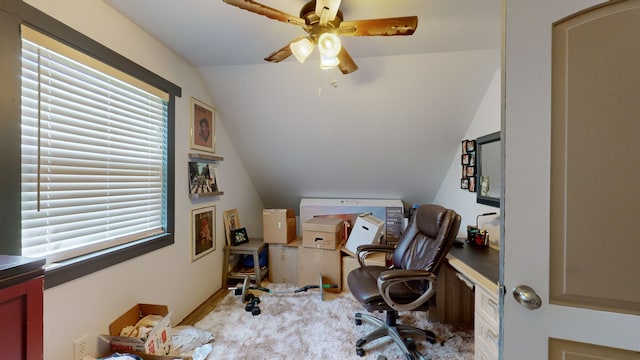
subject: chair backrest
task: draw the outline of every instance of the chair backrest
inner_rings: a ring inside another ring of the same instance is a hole
[[[404,233],[396,247],[392,257],[394,267],[400,269],[416,269],[427,270],[437,274],[439,268],[450,249],[457,235],[461,221],[461,216],[454,211],[435,204],[426,204],[418,207],[414,213]]]

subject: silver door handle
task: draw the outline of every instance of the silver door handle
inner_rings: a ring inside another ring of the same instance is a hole
[[[524,285],[519,285],[513,289],[513,295],[516,301],[518,302],[528,309],[533,310],[537,309],[541,307],[542,303],[541,299],[531,287]]]

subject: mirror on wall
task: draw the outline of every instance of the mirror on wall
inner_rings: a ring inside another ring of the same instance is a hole
[[[477,138],[476,142],[477,150],[477,203],[483,204],[496,207],[500,207],[500,197],[502,185],[501,152],[500,131]]]

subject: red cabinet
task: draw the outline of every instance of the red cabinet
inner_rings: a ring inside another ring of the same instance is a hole
[[[0,255],[0,347],[3,359],[12,360],[43,360],[43,270],[44,260],[13,256]]]

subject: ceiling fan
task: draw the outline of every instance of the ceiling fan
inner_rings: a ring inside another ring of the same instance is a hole
[[[347,21],[343,21],[343,15],[340,9],[341,0],[312,0],[302,6],[299,17],[251,0],[222,0],[226,3],[257,14],[263,15],[271,19],[300,26],[306,31],[308,35],[295,38],[282,48],[267,56],[265,60],[271,62],[280,62],[293,54],[299,62],[303,63],[313,50],[314,46],[318,46],[320,54],[322,68],[331,68],[337,66],[344,75],[356,71],[358,67],[345,48],[341,46],[340,36],[388,36],[411,35],[416,31],[418,20],[417,16],[413,16]]]

